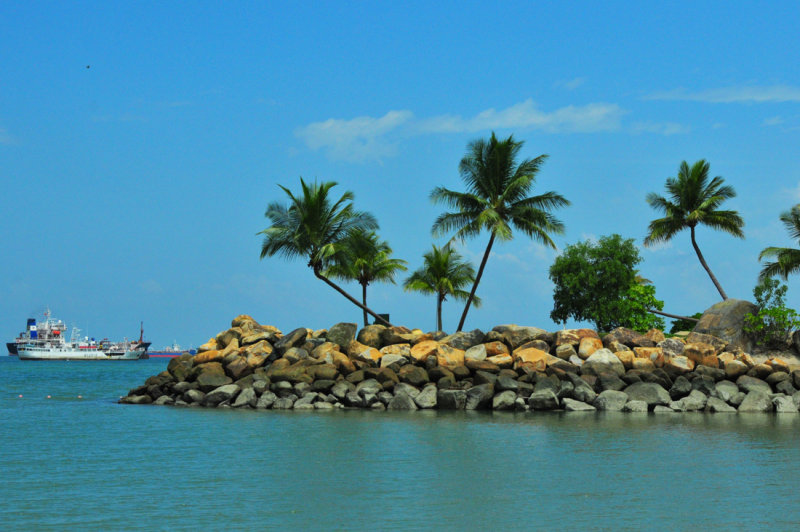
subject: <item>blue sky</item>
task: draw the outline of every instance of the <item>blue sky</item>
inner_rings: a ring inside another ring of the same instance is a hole
[[[496,133],[524,140],[523,158],[548,153],[534,192],[557,190],[573,203],[557,213],[568,230],[554,239],[560,248],[583,239],[617,233],[641,243],[649,221],[656,216],[643,199],[649,191],[662,193],[665,179],[676,174],[680,162],[703,159],[739,193],[728,205],[745,217],[745,241],[700,228],[697,242],[730,297],[752,298],[760,250],[769,245],[793,246],[777,216],[800,201],[800,48],[797,35],[800,7],[794,2],[608,2],[454,3],[236,2],[5,2],[0,5],[0,179],[4,201],[0,231],[0,331],[10,341],[30,315],[49,305],[55,315],[95,336],[136,336],[140,320],[154,345],[202,343],[242,312],[286,330],[360,320],[360,311],[316,279],[302,261],[258,260],[266,204],[283,198],[278,183],[296,189],[300,178],[338,181],[335,191],[353,190],[357,208],[373,212],[396,255],[416,269],[433,241],[430,224],[443,209],[428,202],[433,187],[461,188],[457,167],[469,141]],[[551,328],[552,286],[546,274],[557,253],[520,236],[495,248],[478,291],[485,305],[471,312],[466,327],[483,329],[509,322]],[[690,314],[711,306],[720,298],[694,255],[686,232],[668,244],[642,251],[641,273],[653,281],[667,311]],[[388,285],[370,286],[370,307],[390,313],[394,323],[431,330],[435,326],[435,300]],[[485,235],[466,242],[460,250],[477,264],[489,238]],[[445,330],[455,330],[461,304],[445,303]],[[790,279],[789,304],[800,306],[798,279]]]

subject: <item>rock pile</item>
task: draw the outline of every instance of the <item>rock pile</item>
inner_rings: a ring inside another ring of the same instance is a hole
[[[691,332],[685,339],[667,338],[658,329],[642,334],[620,327],[602,337],[590,329],[561,330],[553,333],[534,327],[500,325],[485,333],[479,330],[449,335],[370,324],[359,331],[354,323],[340,323],[327,330],[311,331],[302,327],[285,334],[274,327],[261,325],[249,316],[241,315],[232,320],[232,326],[200,347],[196,356],[185,354],[171,360],[166,371],[151,377],[119,401],[123,403],[233,408],[319,410],[351,407],[383,410],[460,409],[661,412],[797,412],[800,401],[800,370],[775,357],[758,364],[749,354],[715,336]]]

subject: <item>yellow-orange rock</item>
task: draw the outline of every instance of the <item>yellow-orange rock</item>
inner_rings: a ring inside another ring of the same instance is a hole
[[[221,351],[217,350],[209,350],[195,355],[194,362],[195,366],[205,363],[212,362],[220,362],[225,358]]]
[[[791,370],[789,366],[786,362],[779,358],[771,358],[766,361],[765,364],[771,367],[775,371],[782,371],[787,373],[791,373]]]
[[[678,355],[676,356],[668,357],[665,362],[664,366],[667,371],[672,374],[683,374],[694,370],[695,366],[695,362],[683,355]]]
[[[356,371],[356,368],[354,364],[347,355],[338,351],[331,351],[330,354],[333,360],[333,364],[340,373],[347,375]]]
[[[437,360],[439,367],[453,368],[457,366],[463,366],[465,359],[465,351],[445,345],[441,344],[437,347],[436,354]]]
[[[644,336],[657,344],[658,343],[665,340],[665,336],[663,332],[659,329],[653,328],[646,332]]]
[[[380,349],[381,355],[394,354],[409,357],[411,348],[410,344],[406,343],[400,344],[394,344],[386,346]]]
[[[633,347],[634,357],[651,359],[653,354],[663,354],[663,349],[660,347]]]
[[[715,368],[719,368],[720,366],[718,357],[715,355],[708,355],[703,358],[699,365]]]
[[[201,353],[206,351],[217,350],[218,346],[217,345],[216,338],[211,338],[210,340],[199,347],[198,348],[197,353]]]
[[[485,358],[487,361],[497,366],[501,369],[511,369],[514,363],[513,357],[509,354],[500,354]]]
[[[744,363],[748,368],[752,368],[757,364],[754,360],[749,354],[745,353],[737,354],[735,360]]]
[[[238,327],[233,327],[229,329],[221,332],[216,336],[216,340],[217,344],[220,348],[226,347],[235,339],[237,342],[237,349],[238,347],[238,341],[242,336],[242,329]]]
[[[724,367],[725,364],[733,360],[735,360],[735,354],[730,352],[725,351],[727,352],[720,353],[717,358],[720,364],[720,367]]]
[[[626,370],[633,368],[634,352],[630,350],[622,350],[614,352],[614,353],[619,359],[623,364]]]
[[[263,340],[259,342],[248,346],[242,350],[242,353],[247,356],[252,355],[261,355],[266,356],[270,355],[273,351],[273,346],[267,341]]]
[[[547,357],[550,356],[546,352],[536,348],[522,348],[514,350],[512,357],[514,361],[514,367],[517,368],[524,364],[532,368],[536,371],[544,371],[547,366]]]
[[[252,330],[256,329],[259,325],[251,316],[242,314],[234,318],[231,323],[231,327],[236,328],[240,328],[243,330]]]
[[[252,369],[262,366],[265,362],[268,356],[261,354],[246,354],[246,362],[248,366]]]
[[[556,332],[555,347],[566,344],[570,344],[574,346],[578,346],[583,338],[588,337],[599,338],[597,332],[591,329],[568,329],[564,330],[560,330]]]
[[[651,360],[647,358],[642,358],[636,357],[632,359],[632,369],[646,371],[651,372],[656,368],[655,364]]]
[[[505,343],[498,341],[493,341],[484,344],[486,351],[487,356],[491,356],[507,354],[509,353],[509,350]]]
[[[438,342],[434,340],[423,340],[413,346],[410,351],[410,356],[415,362],[424,363],[428,357],[435,354],[439,346]]]
[[[716,351],[712,344],[698,342],[693,343],[688,343],[685,345],[683,355],[690,359],[696,364],[702,364],[703,359],[711,355],[715,355]]]
[[[739,360],[733,360],[726,363],[724,367],[725,372],[728,379],[734,381],[740,376],[745,374],[748,372],[749,368],[745,363]]]
[[[599,338],[591,337],[583,337],[580,341],[578,351],[577,353],[580,358],[584,360],[588,359],[593,353],[599,349],[603,348],[603,343]]]

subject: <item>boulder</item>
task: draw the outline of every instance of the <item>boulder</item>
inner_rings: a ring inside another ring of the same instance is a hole
[[[597,410],[594,406],[580,401],[568,398],[564,398],[563,403],[564,409],[567,411],[593,411]]]
[[[541,328],[512,325],[500,325],[493,328],[492,330],[501,334],[505,341],[510,346],[512,350],[517,348],[524,344],[533,340],[543,339],[550,334]]]
[[[410,364],[401,367],[397,375],[400,381],[416,387],[422,386],[430,381],[428,373],[424,368]]]
[[[559,407],[559,400],[555,392],[551,389],[539,389],[541,390],[534,391],[529,398],[528,403],[531,409],[536,410],[552,410]]]
[[[773,405],[769,395],[761,391],[755,390],[749,392],[739,406],[737,410],[741,413],[746,413],[759,412],[757,413],[770,412],[773,410]]]
[[[465,406],[465,410],[487,409],[493,406],[492,400],[494,395],[494,386],[488,383],[471,387],[466,393],[467,394]],[[516,392],[512,392],[514,396],[512,404],[516,397]]]
[[[507,410],[513,410],[516,406],[516,393],[512,391],[507,390],[499,393],[492,398],[491,407],[494,410],[500,411]]]
[[[714,305],[705,311],[695,327],[693,332],[711,335],[723,340],[727,344],[734,346],[746,352],[750,352],[753,347],[752,341],[742,330],[746,314],[756,313],[758,309],[752,302],[736,299],[728,299]]]
[[[603,348],[603,342],[599,338],[591,337],[583,337],[580,341],[577,353],[580,358],[584,360],[588,359],[590,355],[591,355],[598,350]],[[561,356],[559,358],[569,359]],[[563,344],[567,346],[572,344]]]
[[[461,410],[465,409],[467,397],[467,393],[465,390],[453,389],[442,389],[437,391],[437,407],[441,410]]]
[[[328,331],[326,335],[327,340],[338,345],[342,349],[346,348],[356,337],[356,333],[358,328],[356,323],[341,322],[332,326]]]
[[[735,413],[737,409],[729,405],[724,401],[717,397],[709,397],[704,411],[712,413]]]
[[[520,348],[514,351],[512,355],[514,362],[514,366],[518,367],[524,364],[530,364],[533,371],[537,371],[542,372],[546,370],[549,354],[539,349],[530,347],[532,348]]]
[[[228,401],[236,397],[240,390],[239,386],[232,384],[227,384],[214,389],[206,394],[203,400],[203,404],[206,406],[216,406],[224,401]]]
[[[623,406],[623,412],[648,412],[649,406],[647,402],[640,400],[631,400]]]
[[[437,407],[437,388],[433,385],[426,385],[414,399],[417,406],[421,409],[431,409]]]
[[[223,385],[231,384],[233,380],[225,374],[222,364],[218,362],[210,362],[193,367],[193,373],[197,371],[195,380],[200,390],[204,392],[209,392]]]
[[[713,345],[701,342],[687,342],[684,348],[683,355],[694,362],[697,365],[701,365],[706,358],[716,355],[716,350]]]
[[[740,377],[745,375],[749,369],[745,363],[738,360],[733,360],[725,364],[724,369],[727,379],[736,379]]]
[[[664,366],[664,371],[673,378],[690,372],[695,369],[695,363],[686,356],[679,355],[666,358]]]
[[[615,341],[625,345],[630,348],[639,347],[653,347],[657,344],[640,333],[623,327],[619,327],[608,333],[603,339],[603,343],[607,348],[611,342]]]
[[[706,406],[708,398],[705,394],[697,390],[692,390],[689,395],[681,399],[674,401],[669,404],[670,408],[676,411],[686,412],[703,410]]]
[[[375,324],[366,326],[358,332],[357,341],[364,345],[378,349],[382,348],[382,335],[386,327],[383,325]],[[349,344],[344,344],[341,348],[345,348]]]
[[[656,345],[661,348],[666,358],[682,355],[684,351],[685,343],[678,339],[674,338],[670,338],[662,341]]]
[[[417,410],[418,408],[413,398],[403,392],[400,392],[395,395],[389,402],[387,406],[386,405],[387,410]]]
[[[582,328],[584,329],[566,329],[557,331],[555,335],[555,346],[557,347],[561,345],[569,344],[578,347],[580,344],[583,338],[600,338],[595,330]]]
[[[624,365],[616,355],[609,350],[604,348],[593,353],[584,363],[581,367],[581,373],[591,375],[599,375],[604,372],[612,372],[619,376],[623,375],[625,371]]]
[[[484,333],[478,329],[475,330],[466,332],[466,331],[457,332],[440,340],[441,344],[454,348],[461,351],[464,351],[483,342],[485,337]]]
[[[650,408],[656,405],[667,405],[672,401],[668,392],[659,384],[652,382],[639,382],[628,386],[623,391],[628,396],[631,401],[641,400],[647,403]]]
[[[411,359],[416,363],[424,364],[430,355],[435,355],[439,346],[439,342],[432,340],[425,340],[419,342],[412,347],[410,353]]]
[[[736,380],[736,384],[742,392],[749,393],[754,391],[758,391],[768,395],[772,394],[772,390],[768,383],[760,379],[746,375],[742,375]]]
[[[672,386],[669,390],[669,395],[673,400],[677,400],[682,398],[688,395],[692,390],[692,385],[690,381],[685,377],[681,375],[677,377],[674,381]]]
[[[772,399],[773,406],[776,413],[791,413],[798,414],[798,407],[794,402],[791,397],[784,395],[778,395]]]
[[[307,329],[303,328],[297,328],[281,338],[281,339],[275,342],[274,347],[281,356],[293,347],[301,347],[305,342],[308,335]]]
[[[656,328],[652,328],[646,332],[644,336],[652,341],[657,344],[665,340],[664,332]]]
[[[573,357],[577,357],[579,358],[575,349],[571,344],[564,344],[556,347],[555,354],[558,358],[569,361]]]
[[[488,355],[487,356],[487,351],[486,344],[480,344],[469,348],[466,350],[464,355],[465,361],[484,361]]]

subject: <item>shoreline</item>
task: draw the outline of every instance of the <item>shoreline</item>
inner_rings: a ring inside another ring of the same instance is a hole
[[[580,411],[753,413],[797,413],[800,406],[800,359],[793,353],[749,354],[715,336],[691,332],[685,339],[664,337],[662,331],[652,330],[644,335],[621,327],[601,337],[593,329],[570,329],[550,332],[534,327],[499,325],[486,332],[476,330],[452,334],[370,325],[359,330],[355,323],[339,323],[327,330],[296,329],[285,334],[274,327],[261,325],[249,316],[240,315],[225,329],[199,348],[196,355],[185,354],[172,359],[165,370],[129,392],[119,403],[194,407],[293,410],[369,409],[374,410],[411,410]]]

